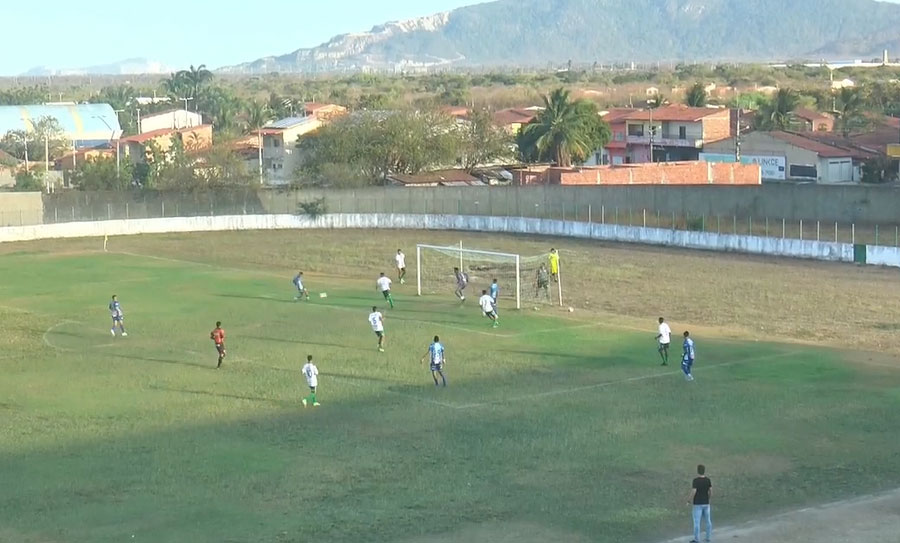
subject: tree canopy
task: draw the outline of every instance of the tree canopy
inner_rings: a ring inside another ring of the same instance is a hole
[[[560,88],[544,98],[544,109],[533,122],[525,126],[518,136],[517,141],[522,157],[528,162],[551,161],[564,167],[583,162],[595,151],[608,143],[610,136],[609,126],[600,117],[596,104],[585,100],[571,100],[569,92]]]

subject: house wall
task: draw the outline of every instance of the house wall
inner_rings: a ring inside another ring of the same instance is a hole
[[[180,129],[203,125],[201,114],[183,110],[178,110],[154,115],[146,116],[141,119],[140,133],[144,133],[164,129]]]
[[[731,137],[733,135],[730,114],[729,110],[723,110],[722,112],[706,117],[702,121],[702,134],[701,138],[705,141],[715,141]]]
[[[791,179],[791,166],[801,166],[808,165],[817,167],[818,182],[829,182],[823,180],[822,167],[818,154],[795,146],[771,136],[764,132],[753,132],[742,137],[741,144],[741,154],[747,156],[766,156],[785,157],[787,179]],[[704,152],[734,155],[735,145],[733,138],[720,141],[705,145]],[[812,179],[807,179],[794,177],[793,179],[812,181]]]
[[[649,164],[637,167],[579,169],[575,170],[552,168],[547,171],[546,180],[550,185],[628,185],[641,184],[686,185],[711,184],[722,185],[757,185],[761,183],[759,166],[754,164],[750,165],[722,163],[714,164],[703,162],[685,162],[683,163],[663,163]]]

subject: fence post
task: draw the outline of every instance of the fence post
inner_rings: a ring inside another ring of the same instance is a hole
[[[54,210],[54,222],[57,223],[59,222],[58,215],[58,207],[55,207]]]
[[[658,209],[657,209],[656,228],[658,228],[660,227],[661,219],[661,211]]]
[[[803,238],[803,222],[802,218],[799,222],[799,238],[802,242]]]
[[[721,234],[721,218],[718,214],[716,217],[717,227],[717,234]]]
[[[76,207],[72,206],[72,221],[75,221],[75,208]]]
[[[588,206],[588,223],[591,223],[592,221],[592,206],[590,203]]]
[[[838,223],[836,220],[835,224],[834,233],[835,234],[834,239],[835,243],[839,242],[838,241]]]
[[[163,201],[161,201],[161,215],[164,219],[165,215],[165,202]]]
[[[705,215],[706,214],[701,214],[701,230],[702,232],[706,232]]]
[[[618,207],[616,206],[615,208],[614,221],[617,226],[619,222],[618,211]]]
[[[179,204],[176,200],[175,207],[175,217],[180,216],[179,213]],[[340,203],[340,200],[337,201]]]
[[[736,215],[733,215],[733,234],[736,235],[737,235],[737,220]]]
[[[784,217],[782,220],[782,239],[785,239],[786,237],[786,220]]]
[[[107,205],[107,219],[110,220],[111,218],[111,205],[109,202]]]
[[[601,224],[605,224],[605,205],[601,205]]]
[[[816,241],[820,241],[820,221],[817,220],[816,227]]]
[[[854,244],[856,243],[855,236],[855,223],[852,223],[851,226],[851,243]]]
[[[632,208],[629,207],[628,212],[628,226],[632,226],[633,221],[632,218]]]
[[[749,235],[752,236],[753,236],[753,229],[752,214],[749,218]]]
[[[646,208],[644,208],[642,213],[643,215],[643,227],[645,228],[647,227]]]
[[[900,243],[900,226],[895,226],[895,247],[897,247]]]
[[[765,219],[765,237],[769,237],[769,219],[767,216]]]
[[[879,227],[876,223],[875,228],[875,245],[878,245],[879,243]]]
[[[128,219],[129,217],[129,206],[128,202],[126,202],[125,207],[125,213],[126,217],[124,218]]]
[[[676,230],[676,215],[674,211],[672,213],[672,230]]]

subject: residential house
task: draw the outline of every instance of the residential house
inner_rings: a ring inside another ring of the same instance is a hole
[[[509,134],[514,135],[518,134],[523,127],[534,120],[543,108],[534,106],[536,107],[518,108],[510,108],[497,111],[493,115],[493,120],[496,125],[505,129]]]
[[[732,137],[734,133],[730,109],[696,108],[677,105],[672,105],[650,110],[646,109],[616,110],[606,116],[612,129],[612,139],[605,149],[611,165],[651,162],[651,141],[653,146],[652,157],[654,162],[669,162],[698,160],[705,144]]]
[[[408,174],[391,174],[386,177],[386,183],[391,186],[418,187],[426,187],[443,186],[448,187],[471,186],[483,186],[488,184],[463,170],[440,170],[437,171],[414,175]]]
[[[315,117],[321,121],[328,121],[340,116],[347,114],[348,111],[346,107],[334,104],[330,104],[310,102],[305,104],[304,107],[305,115]]]
[[[141,134],[161,130],[177,130],[199,126],[203,124],[202,114],[188,111],[183,109],[173,109],[170,110],[143,116],[141,117],[139,130]]]
[[[202,151],[208,149],[212,146],[212,125],[202,125],[177,130],[169,129],[163,129],[132,136],[119,140],[120,152],[135,165],[146,162],[152,146],[163,152],[169,151],[177,142],[181,143],[187,153]]]
[[[793,130],[801,132],[830,132],[834,130],[834,117],[829,115],[805,108],[797,108],[791,114],[791,125]]]
[[[741,138],[741,161],[758,163],[762,168],[763,179],[769,181],[804,181],[824,184],[855,183],[860,181],[862,163],[876,156],[875,152],[843,142],[839,142],[831,135],[816,132],[804,133],[775,131],[748,133]],[[704,159],[711,161],[734,161],[735,153],[734,140],[729,139],[713,143],[705,147]]]
[[[289,184],[294,179],[294,173],[303,162],[298,147],[298,139],[302,136],[315,131],[325,124],[325,118],[321,118],[314,115],[308,115],[303,117],[290,117],[267,124],[258,132],[262,139],[262,155],[264,178],[267,183],[275,185]]]
[[[115,158],[117,150],[115,144],[91,148],[87,148],[74,151],[67,154],[59,158],[54,161],[54,169],[60,171],[75,170],[80,163],[91,160],[108,159]],[[121,145],[119,142],[119,151],[121,154]]]
[[[656,87],[650,86],[652,87],[647,87],[645,90],[645,94],[648,98],[658,96],[660,92],[658,88]]]
[[[596,150],[583,165],[587,166],[610,165],[620,165],[625,163],[627,150],[626,135],[627,130],[626,119],[629,115],[633,114],[636,110],[632,108],[614,108],[607,111],[600,112],[601,117],[610,127],[610,141],[604,148]]]

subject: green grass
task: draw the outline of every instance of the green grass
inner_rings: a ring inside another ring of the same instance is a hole
[[[293,304],[289,275],[262,267],[246,270],[114,254],[53,255],[35,251],[0,255],[0,419],[0,457],[2,466],[0,541],[32,542],[341,542],[493,540],[519,532],[518,541],[648,541],[685,532],[688,485],[696,463],[707,463],[715,485],[718,524],[738,521],[800,505],[867,493],[900,485],[896,438],[900,408],[900,374],[854,365],[838,352],[792,345],[717,340],[697,334],[696,383],[686,384],[675,370],[658,367],[651,322],[646,333],[598,325],[550,311],[502,311],[502,327],[493,331],[472,304],[462,308],[448,296],[416,298],[412,286],[396,287],[397,310],[387,311],[388,353],[378,354],[366,317],[378,297],[367,281],[309,277],[312,292],[328,291],[328,298]],[[435,333],[447,345],[449,388],[436,390],[420,358]],[[319,367],[321,408],[304,410],[298,401],[307,391],[299,369],[306,354],[313,354]],[[105,304],[115,291],[122,302],[131,336],[112,341]],[[214,371],[215,354],[207,333],[221,319],[228,333],[229,357],[222,371]]]

